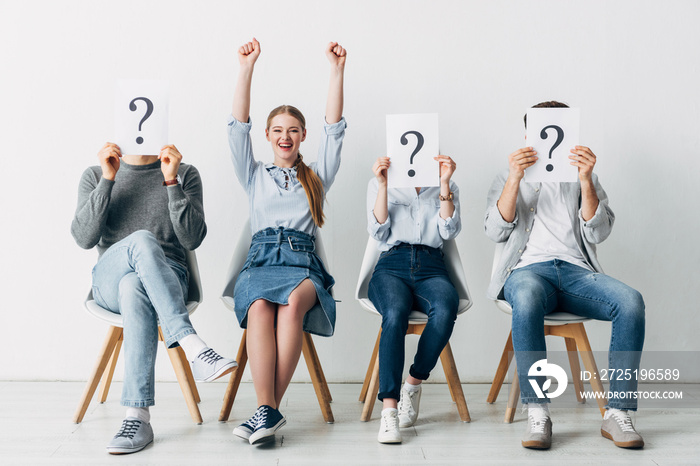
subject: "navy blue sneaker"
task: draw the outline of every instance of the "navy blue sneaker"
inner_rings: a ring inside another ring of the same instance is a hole
[[[255,424],[255,428],[249,439],[251,445],[262,442],[264,440],[274,436],[276,431],[286,424],[286,420],[282,414],[277,410],[267,405],[261,405],[252,418]]]
[[[233,434],[245,440],[249,440],[255,429],[256,426],[255,413],[251,418],[246,421],[238,426],[233,430]]]

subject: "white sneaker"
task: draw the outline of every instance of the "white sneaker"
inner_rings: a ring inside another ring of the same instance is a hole
[[[210,382],[231,372],[237,366],[237,362],[232,359],[224,358],[217,353],[211,348],[208,347],[203,349],[191,363],[191,367],[194,377],[197,382]]]
[[[399,429],[398,414],[397,409],[389,408],[382,411],[380,427],[378,435],[378,442],[383,444],[400,443],[403,441]]]
[[[398,406],[399,427],[404,428],[413,426],[417,419],[419,412],[419,408],[422,389],[422,385],[418,385],[418,390],[409,390],[404,387],[403,386],[400,392],[400,398]]]
[[[528,415],[527,428],[521,442],[522,446],[526,448],[537,449],[548,449],[551,447],[552,433],[552,423],[548,409],[544,409],[540,408],[528,408]]]

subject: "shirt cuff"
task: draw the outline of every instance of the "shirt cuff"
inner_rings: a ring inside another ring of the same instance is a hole
[[[250,116],[247,122],[241,122],[231,115],[229,115],[227,120],[227,124],[230,128],[230,130],[235,130],[242,133],[249,133],[252,126],[252,122]]]
[[[602,202],[599,203],[593,217],[588,220],[584,220],[582,216],[582,209],[579,209],[578,214],[580,221],[582,226],[589,228],[595,228],[603,223],[603,218],[602,211],[603,209]]]
[[[180,183],[173,185],[169,186],[165,186],[168,197],[169,203],[176,203],[180,201],[184,201],[188,199]]]
[[[327,134],[339,134],[343,132],[347,126],[346,119],[343,116],[338,122],[331,124],[327,123],[324,117],[324,129]]]
[[[370,213],[370,218],[369,227],[371,235],[375,237],[390,229],[391,224],[391,219],[389,215],[384,223],[379,223],[374,214],[372,210]]]

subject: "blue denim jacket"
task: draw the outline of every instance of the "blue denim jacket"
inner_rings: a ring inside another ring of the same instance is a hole
[[[506,242],[504,249],[487,291],[487,297],[491,299],[502,299],[502,288],[512,269],[517,263],[528,242],[535,215],[540,191],[540,183],[527,183],[521,180],[516,207],[516,215],[513,222],[506,222],[502,217],[496,205],[508,176],[508,170],[505,170],[496,177],[488,193],[484,225],[486,236],[498,243]],[[593,217],[585,222],[580,213],[581,191],[579,182],[562,184],[562,192],[566,201],[573,231],[578,245],[588,264],[596,271],[602,273],[602,268],[597,258],[595,245],[605,240],[611,232],[615,217],[608,204],[607,195],[600,184],[596,175],[592,174],[592,178],[599,201],[598,207]]]

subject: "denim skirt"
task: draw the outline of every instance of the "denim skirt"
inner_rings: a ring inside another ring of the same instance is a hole
[[[247,328],[247,315],[250,305],[259,298],[270,302],[284,305],[288,304],[288,299],[293,290],[305,279],[310,279],[314,286],[318,300],[312,309],[305,315],[303,325],[304,331],[321,336],[331,336],[334,332],[336,313],[335,301],[329,292],[335,283],[333,278],[326,270],[322,262],[315,252],[315,237],[300,231],[280,227],[263,229],[254,234],[246,261],[234,288],[235,312],[241,328]]]

